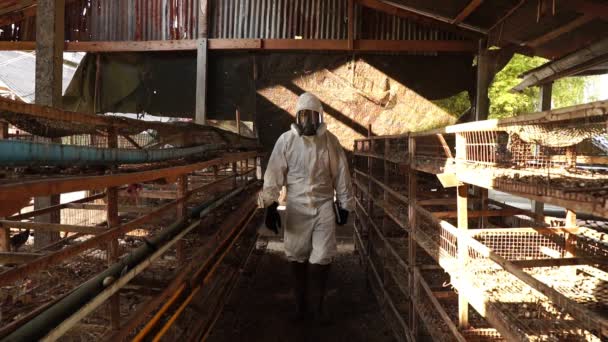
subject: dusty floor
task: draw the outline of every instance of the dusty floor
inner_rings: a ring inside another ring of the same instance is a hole
[[[327,326],[319,324],[313,320],[305,322],[295,323],[290,320],[289,316],[293,309],[292,283],[291,273],[282,251],[282,242],[278,239],[270,239],[266,246],[264,237],[258,242],[261,246],[253,256],[226,305],[223,312],[212,331],[208,340],[214,342],[241,341],[260,341],[267,342],[290,341],[394,341],[393,334],[385,323],[377,303],[366,283],[364,270],[360,266],[353,250],[351,227],[344,227],[338,231],[339,254],[333,266],[329,282],[327,303],[334,323]]]

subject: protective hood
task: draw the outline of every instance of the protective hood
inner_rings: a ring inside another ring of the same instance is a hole
[[[299,97],[296,107],[296,113],[297,113],[303,110],[310,110],[318,112],[321,116],[323,113],[323,107],[320,100],[314,95],[312,93],[306,92]]]

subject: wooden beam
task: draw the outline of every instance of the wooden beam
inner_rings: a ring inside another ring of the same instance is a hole
[[[608,264],[608,260],[606,258],[598,257],[571,257],[569,258],[556,258],[529,260],[518,260],[510,261],[516,266],[522,268],[545,267],[574,266],[575,265],[604,265]]]
[[[529,212],[525,210],[521,209],[502,209],[498,210],[486,210],[468,211],[468,218],[491,217],[498,217],[511,216],[523,214],[529,214]],[[432,212],[433,216],[439,219],[451,218],[458,217],[459,211],[444,211],[442,212]]]
[[[304,51],[312,50],[349,51],[349,40],[297,39],[207,39],[208,50],[268,50],[289,51],[293,50]],[[353,49],[362,52],[386,51],[403,52],[414,51],[427,52],[476,52],[476,45],[472,41],[464,40],[353,40]],[[133,52],[156,51],[196,51],[198,47],[196,40],[167,40],[165,41],[141,41],[69,42],[65,43],[65,51],[74,52]],[[8,51],[19,50],[33,50],[36,42],[0,42],[0,50]]]
[[[18,253],[0,252],[0,265],[15,264],[24,264],[31,261],[36,259],[44,255],[40,253]]]
[[[139,145],[136,141],[132,139],[129,135],[125,134],[121,136],[131,144],[138,149],[143,149],[143,147]]]
[[[129,206],[119,205],[118,211],[124,213],[147,213],[153,210],[154,208],[150,206]],[[65,208],[77,209],[88,210],[93,210],[106,211],[106,205],[102,204],[79,204],[76,203],[72,204],[66,204]]]
[[[356,0],[360,5],[391,15],[409,19],[423,25],[426,25],[447,31],[457,33],[470,38],[478,39],[487,34],[485,30],[467,25],[459,24],[452,24],[450,18],[443,18],[439,16],[426,13],[422,13],[400,5],[387,3],[383,1],[373,0]]]
[[[137,193],[137,197],[142,198],[167,199],[175,199],[177,195],[175,191],[150,190],[143,189],[145,190],[142,190]],[[130,197],[134,195],[130,194],[124,190],[122,190],[119,194],[120,197]]]
[[[525,4],[527,0],[520,0],[515,6],[510,9],[492,25],[489,30],[488,35],[501,24],[514,14],[519,8]]]
[[[0,199],[10,199],[17,196],[21,197],[25,193],[34,196],[41,196],[56,193],[65,193],[85,190],[102,189],[108,187],[136,183],[140,183],[165,178],[170,178],[175,179],[181,175],[187,173],[217,165],[247,158],[252,158],[259,155],[257,152],[246,152],[242,153],[233,153],[227,154],[222,157],[202,162],[181,166],[144,171],[109,175],[56,178],[47,178],[39,180],[0,185]]]
[[[478,45],[477,64],[476,90],[475,103],[475,120],[478,121],[488,119],[490,103],[489,98],[489,89],[491,85],[492,75],[489,50],[487,48],[487,41],[484,39],[480,40]]]
[[[86,226],[74,225],[39,222],[24,222],[4,220],[0,220],[0,225],[6,228],[10,228],[31,229],[37,231],[36,235],[39,235],[39,232],[69,232],[84,233],[94,235],[99,234],[103,232],[103,228],[98,227]]]
[[[558,28],[548,32],[540,36],[530,40],[523,44],[535,48],[551,41],[588,23],[597,18],[597,16],[593,14],[585,14]]]
[[[471,0],[467,5],[455,18],[452,22],[452,24],[458,24],[462,22],[472,14],[483,2],[483,0]]]

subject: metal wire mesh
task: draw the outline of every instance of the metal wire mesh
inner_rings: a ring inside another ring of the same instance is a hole
[[[494,252],[508,260],[519,260],[542,259],[550,257],[547,253],[555,254],[556,253],[563,257],[566,253],[564,249],[565,242],[564,233],[556,233],[555,236],[561,236],[561,244],[556,243],[556,239],[551,239],[537,232],[520,232],[515,231],[511,232],[485,232],[474,237]]]

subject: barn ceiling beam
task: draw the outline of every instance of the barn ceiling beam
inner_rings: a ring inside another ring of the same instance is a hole
[[[596,18],[596,15],[592,14],[585,14],[566,24],[544,34],[536,38],[530,40],[524,43],[524,45],[534,48],[538,47],[551,41],[588,23]]]
[[[421,52],[476,52],[476,42],[464,40],[353,40],[353,49],[349,49],[349,40],[317,40],[295,39],[208,39],[208,50],[297,50],[304,51],[309,50],[354,51],[364,52],[368,51]],[[97,41],[65,42],[65,51],[70,52],[127,52],[150,51],[197,51],[197,40],[166,40],[164,41]],[[8,41],[0,43],[0,51],[24,50],[29,51],[35,49],[35,42],[21,41],[17,42]]]
[[[483,2],[483,0],[473,0],[468,3],[468,4],[456,17],[452,22],[452,24],[459,24],[461,23],[473,13]]]
[[[472,38],[478,39],[487,34],[487,31],[481,28],[460,23],[456,25],[452,23],[452,19],[419,10],[399,4],[391,2],[378,0],[356,0],[360,5],[369,8],[392,15],[410,19],[421,24],[430,26],[447,31],[454,32]]]

